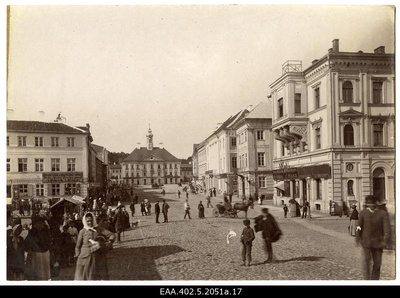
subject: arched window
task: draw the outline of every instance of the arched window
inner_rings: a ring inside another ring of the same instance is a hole
[[[373,195],[375,196],[381,201],[385,199],[385,174],[383,169],[382,168],[378,168],[374,170],[373,175]]]
[[[354,182],[353,180],[349,180],[347,184],[347,188],[348,196],[354,196],[354,192],[353,189]]]
[[[346,103],[352,103],[353,101],[353,86],[351,82],[349,81],[345,81],[343,84],[343,101]]]
[[[344,145],[347,145],[354,146],[354,131],[352,125],[348,124],[344,126]]]

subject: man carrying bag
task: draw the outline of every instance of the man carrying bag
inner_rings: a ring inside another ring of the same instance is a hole
[[[265,263],[273,263],[273,254],[272,243],[278,241],[282,234],[282,232],[277,222],[273,216],[268,212],[268,208],[262,208],[262,214],[255,218],[255,223],[254,230],[257,232],[262,231],[262,237],[264,241],[264,249],[268,256]]]

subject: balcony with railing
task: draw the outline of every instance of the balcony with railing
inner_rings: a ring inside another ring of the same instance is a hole
[[[302,72],[302,61],[298,60],[287,60],[286,62],[282,64],[282,75],[286,73],[293,72]]]

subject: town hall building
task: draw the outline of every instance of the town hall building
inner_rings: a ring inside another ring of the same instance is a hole
[[[153,146],[153,135],[150,126],[146,136],[147,142],[147,146],[134,149],[129,156],[124,159],[121,164],[121,168],[122,178],[125,184],[133,186],[140,185],[151,185],[156,184],[160,185],[167,184],[176,184],[181,182],[181,160],[174,156],[164,148]]]

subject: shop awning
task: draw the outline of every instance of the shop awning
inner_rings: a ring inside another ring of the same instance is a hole
[[[71,197],[62,197],[61,199],[51,206],[49,207],[52,208],[57,205],[65,201],[66,201],[70,202],[76,205],[81,205],[85,203],[84,199],[82,197],[75,195]]]
[[[279,182],[275,184],[274,183],[274,187],[279,189],[283,191],[285,190],[284,185],[284,181],[281,181]]]

